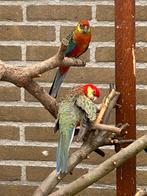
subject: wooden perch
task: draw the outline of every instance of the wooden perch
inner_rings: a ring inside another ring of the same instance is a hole
[[[42,103],[43,106],[56,118],[58,107],[56,100],[53,97],[49,96],[45,89],[41,87],[38,83],[33,80],[33,78],[40,77],[42,73],[43,73],[50,70],[60,66],[60,65],[73,66],[85,66],[85,62],[79,59],[64,57],[64,51],[65,51],[67,47],[69,42],[65,39],[64,38],[58,51],[54,56],[40,63],[29,66],[23,67],[9,65],[1,61],[0,62],[0,80],[10,82],[14,84],[19,87],[23,87],[31,94]]]
[[[122,127],[117,127],[105,124],[102,124],[96,123],[91,127],[94,129],[98,129],[98,130],[110,132],[115,133],[119,135],[121,134],[122,130],[123,130],[129,125],[127,123],[121,126]]]
[[[108,138],[105,140],[105,144],[103,145],[112,145],[121,144],[119,145],[124,144],[130,144],[136,140],[130,139],[128,139],[124,140],[126,139],[121,139],[117,138],[119,139],[115,138],[115,139]]]
[[[147,196],[147,190],[145,189],[141,189],[134,195],[137,196]]]
[[[70,195],[70,196],[74,195],[82,190],[86,188],[100,179],[113,170],[121,165],[127,160],[135,155],[147,147],[147,134],[146,134],[131,144],[127,147],[123,149],[116,154],[111,157],[105,161],[96,168],[84,175],[79,178],[73,182],[65,186],[60,188],[55,192],[49,195],[52,196],[63,196]]]
[[[91,131],[87,139],[82,145],[76,152],[72,153],[69,159],[69,164],[68,171],[71,172],[76,166],[78,164],[84,159],[93,151],[104,144],[105,140],[111,133],[112,132],[103,131],[99,131],[96,133]],[[34,196],[45,196],[52,192],[55,187],[67,174],[60,174],[60,176],[57,176],[56,171],[55,169],[41,184],[37,189],[33,195]],[[108,121],[110,113],[114,107],[116,103],[119,96],[119,93],[117,92],[113,89],[108,96],[104,99],[103,104],[97,118],[99,121],[98,123],[102,122],[106,123]]]

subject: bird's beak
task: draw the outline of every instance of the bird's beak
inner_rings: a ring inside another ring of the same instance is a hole
[[[86,33],[88,30],[88,26],[84,26],[83,32]]]
[[[97,97],[93,96],[92,100],[95,101],[97,100]]]

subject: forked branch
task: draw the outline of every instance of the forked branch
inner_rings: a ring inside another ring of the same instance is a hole
[[[56,118],[57,113],[58,109],[57,103],[55,99],[53,97],[49,96],[45,89],[41,87],[38,83],[33,80],[33,78],[40,77],[42,73],[43,73],[50,70],[60,66],[60,65],[73,66],[85,66],[85,62],[79,59],[71,58],[64,57],[64,53],[69,43],[68,40],[65,39],[64,38],[58,51],[54,56],[40,63],[29,66],[24,67],[16,66],[12,66],[0,61],[0,80],[10,82],[14,84],[19,87],[23,87],[31,94],[36,98],[37,98],[42,105]]]

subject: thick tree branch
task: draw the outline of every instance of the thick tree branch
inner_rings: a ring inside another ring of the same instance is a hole
[[[29,82],[27,86],[24,87],[25,89],[37,99],[38,99],[39,102],[42,103],[42,104],[45,108],[46,109],[56,118],[57,118],[58,109],[58,105],[56,101],[56,99],[55,99],[49,95],[47,91],[36,82],[32,80],[32,81]]]
[[[70,196],[74,195],[84,189],[97,181],[116,168],[123,164],[125,161],[134,156],[141,151],[147,147],[147,134],[145,135],[134,142],[127,147],[123,149],[116,154],[111,157],[105,161],[96,168],[84,175],[79,178],[73,182],[63,187],[62,187],[57,191],[49,195],[54,196],[63,196],[70,195]]]
[[[33,80],[33,78],[38,77],[43,73],[50,70],[60,66],[62,65],[71,66],[85,66],[85,64],[82,60],[73,58],[72,59],[70,58],[64,57],[64,53],[68,45],[69,41],[65,39],[64,38],[58,51],[54,56],[40,63],[33,65],[24,67],[14,66],[9,65],[1,61],[0,62],[0,80],[10,82],[14,84],[19,87],[23,87],[30,93],[39,100],[46,109],[56,118],[57,113],[58,109],[56,100],[50,96],[48,94],[45,90],[45,89],[41,87],[38,83]]]
[[[111,132],[108,133],[107,131],[97,131],[97,133],[91,132],[90,133],[87,139],[79,149],[70,156],[69,161],[69,166],[68,171],[71,172],[83,159],[87,158],[87,157],[91,152],[95,150],[100,146],[102,146],[105,142],[105,140],[110,133],[111,135]],[[34,196],[45,196],[52,192],[52,191],[55,187],[67,174],[60,174],[60,176],[57,176],[56,171],[55,169],[41,184],[37,189],[33,195]],[[116,103],[119,96],[119,93],[117,92],[113,89],[110,93],[105,99],[102,106],[100,111],[98,115],[99,122],[104,122],[104,123],[108,121],[110,113],[114,107]]]

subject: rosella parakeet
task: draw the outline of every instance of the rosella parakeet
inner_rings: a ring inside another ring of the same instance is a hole
[[[56,130],[58,127],[60,132],[59,137],[59,139],[56,156],[57,166],[56,165],[57,175],[61,172],[61,173],[65,173],[67,172],[68,164],[69,148],[74,136],[76,126],[80,123],[80,128],[81,130],[83,120],[85,117],[90,121],[88,122],[93,122],[96,118],[97,108],[94,102],[95,98],[99,97],[100,95],[100,91],[97,87],[92,84],[88,84],[74,88],[69,96],[59,104],[58,119],[56,126]]]
[[[85,52],[88,48],[89,44],[91,40],[91,28],[90,28],[88,20],[84,19],[77,24],[77,25],[74,31],[68,34],[66,38],[67,39],[69,40],[69,44],[64,54],[67,57],[78,57]],[[69,68],[68,66],[60,66],[60,67],[57,71],[52,85],[49,94],[52,96],[56,98],[60,87],[64,79],[67,72],[68,72]]]

